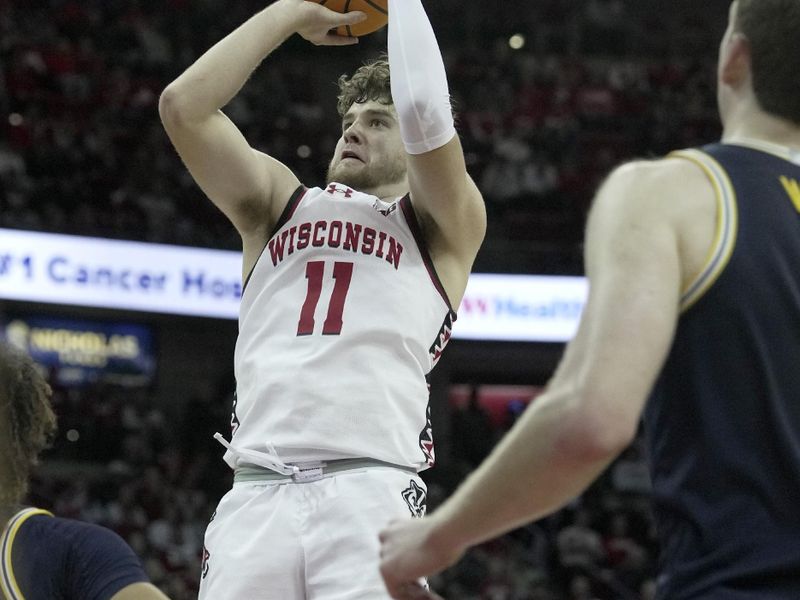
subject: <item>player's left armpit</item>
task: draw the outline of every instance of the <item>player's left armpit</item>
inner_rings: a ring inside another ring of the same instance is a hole
[[[420,154],[443,146],[455,136],[455,130],[444,64],[433,30],[420,0],[389,0],[388,53],[391,76],[391,93],[398,115],[401,134],[407,153]]]

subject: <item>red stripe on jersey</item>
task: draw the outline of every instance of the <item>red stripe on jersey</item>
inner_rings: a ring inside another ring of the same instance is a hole
[[[305,196],[308,188],[300,184],[292,194],[274,227],[258,258],[245,279],[242,290],[243,295],[258,262],[260,261],[269,242],[285,223],[293,216],[302,200]]]
[[[294,214],[297,208],[308,190],[305,186],[300,185],[292,194],[274,227],[269,237],[272,238]]]
[[[406,194],[399,202],[402,212],[414,238],[419,250],[426,268],[435,287],[451,311],[453,311],[452,306],[446,292],[436,271],[423,237],[421,228],[417,219],[410,199],[410,195]]]

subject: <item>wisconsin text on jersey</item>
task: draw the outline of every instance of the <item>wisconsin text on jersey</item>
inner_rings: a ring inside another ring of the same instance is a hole
[[[333,220],[318,220],[314,222],[304,222],[298,225],[294,225],[276,235],[269,241],[268,246],[273,266],[277,266],[287,256],[305,248],[327,246],[331,248],[340,248],[345,251],[358,252],[385,260],[398,269],[403,247],[394,237],[384,232],[349,221]]]

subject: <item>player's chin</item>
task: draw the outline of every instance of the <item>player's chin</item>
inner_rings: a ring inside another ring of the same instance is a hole
[[[328,171],[328,178],[330,179],[331,176],[336,176],[347,167],[341,161],[337,161],[330,164]]]
[[[346,164],[340,163],[329,170],[327,180],[329,183],[334,181],[352,188],[357,189],[365,185],[370,179],[363,163],[349,160]]]

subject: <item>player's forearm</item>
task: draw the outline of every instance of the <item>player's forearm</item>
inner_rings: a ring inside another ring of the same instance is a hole
[[[439,148],[451,140],[455,134],[444,63],[433,30],[420,0],[389,0],[388,58],[390,63],[392,96],[399,120],[401,135],[407,151],[412,154],[419,154]]]
[[[205,53],[172,83],[168,87],[164,94],[172,109],[180,112],[181,119],[188,121],[202,119],[222,108],[239,92],[252,73],[267,56],[296,31],[298,24],[298,15],[290,0],[280,0],[251,18],[216,44]]]
[[[582,414],[572,400],[556,390],[538,398],[482,465],[466,481],[449,500],[431,515],[436,523],[433,542],[444,548],[465,549],[551,513],[582,492],[608,465],[621,448],[615,440],[604,440],[601,432],[593,431],[599,422]]]

